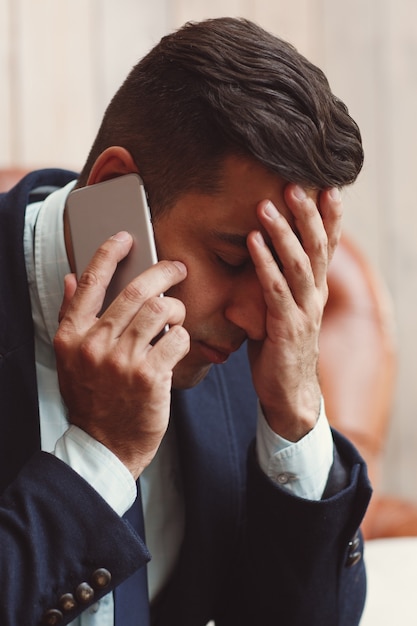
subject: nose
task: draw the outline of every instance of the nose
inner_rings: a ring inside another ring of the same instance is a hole
[[[257,278],[255,273],[250,277],[246,276],[233,282],[225,310],[225,317],[236,326],[243,330],[249,339],[260,341],[264,339],[266,335],[266,306],[261,286]]]

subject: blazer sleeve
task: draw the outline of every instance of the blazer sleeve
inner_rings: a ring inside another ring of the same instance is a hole
[[[53,617],[55,611],[61,611],[65,617],[59,624],[67,624],[83,611],[113,589],[148,561],[150,556],[145,545],[128,523],[121,519],[91,487],[68,466],[50,454],[38,452],[25,466],[16,479],[5,491],[0,501],[0,579],[3,583],[0,598],[0,622],[2,626],[39,625],[47,613]],[[68,607],[75,601],[75,608],[64,610],[58,606],[63,597],[69,601]]]
[[[216,622],[216,626],[266,624],[292,626],[358,626],[366,596],[366,581],[364,561],[362,557],[363,543],[359,527],[371,495],[371,490],[364,462],[352,445],[338,433],[334,433],[335,444],[344,466],[349,471],[347,484],[338,492],[319,501],[311,501],[296,497],[273,483],[259,468],[253,447],[248,462],[247,511],[242,553],[243,557],[238,564],[222,608]]]

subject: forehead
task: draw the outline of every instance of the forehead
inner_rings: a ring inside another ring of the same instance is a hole
[[[239,244],[239,239],[244,241],[247,235],[252,230],[260,227],[256,213],[256,208],[260,201],[267,199],[271,200],[284,216],[289,218],[290,214],[284,203],[283,191],[286,183],[282,178],[268,170],[254,161],[233,156],[225,159],[219,192],[210,195],[195,193],[188,193],[181,197],[169,212],[176,221],[176,226],[196,227],[205,230],[207,235],[215,233],[219,235],[227,242]]]

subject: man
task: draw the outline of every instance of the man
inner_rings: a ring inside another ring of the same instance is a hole
[[[354,181],[363,162],[360,134],[344,105],[332,95],[324,75],[289,46],[248,21],[226,18],[188,25],[165,38],[135,67],[110,104],[81,176],[56,170],[33,173],[1,200],[1,343],[3,356],[1,392],[3,498],[0,514],[1,624],[149,624],[148,601],[141,595],[146,571],[152,624],[203,626],[213,618],[217,625],[351,625],[358,624],[364,601],[365,579],[358,528],[371,494],[363,462],[349,443],[328,427],[317,374],[319,329],[327,296],[326,271],[340,234],[341,202],[337,188]],[[73,252],[64,206],[70,190],[136,171],[144,180],[152,211],[159,263],[138,276],[99,318],[105,292],[117,264],[130,252],[131,236],[122,231],[103,243],[78,283],[73,274]],[[143,505],[147,548],[144,541],[139,505]],[[120,517],[133,505],[128,514],[136,529]],[[167,324],[170,329],[156,342],[152,341]]]

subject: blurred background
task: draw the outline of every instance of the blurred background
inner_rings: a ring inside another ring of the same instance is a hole
[[[417,175],[417,2],[410,0],[151,0],[0,0],[0,167],[17,166],[28,168],[55,166],[79,170],[83,164],[107,103],[130,69],[162,36],[187,21],[225,15],[247,17],[290,42],[325,71],[334,92],[345,101],[362,131],[366,157],[364,168],[357,183],[345,191],[345,229],[359,245],[371,263],[384,278],[392,301],[398,354],[398,372],[389,433],[384,454],[382,486],[386,493],[405,497],[417,503],[417,320],[417,210],[414,199]]]

